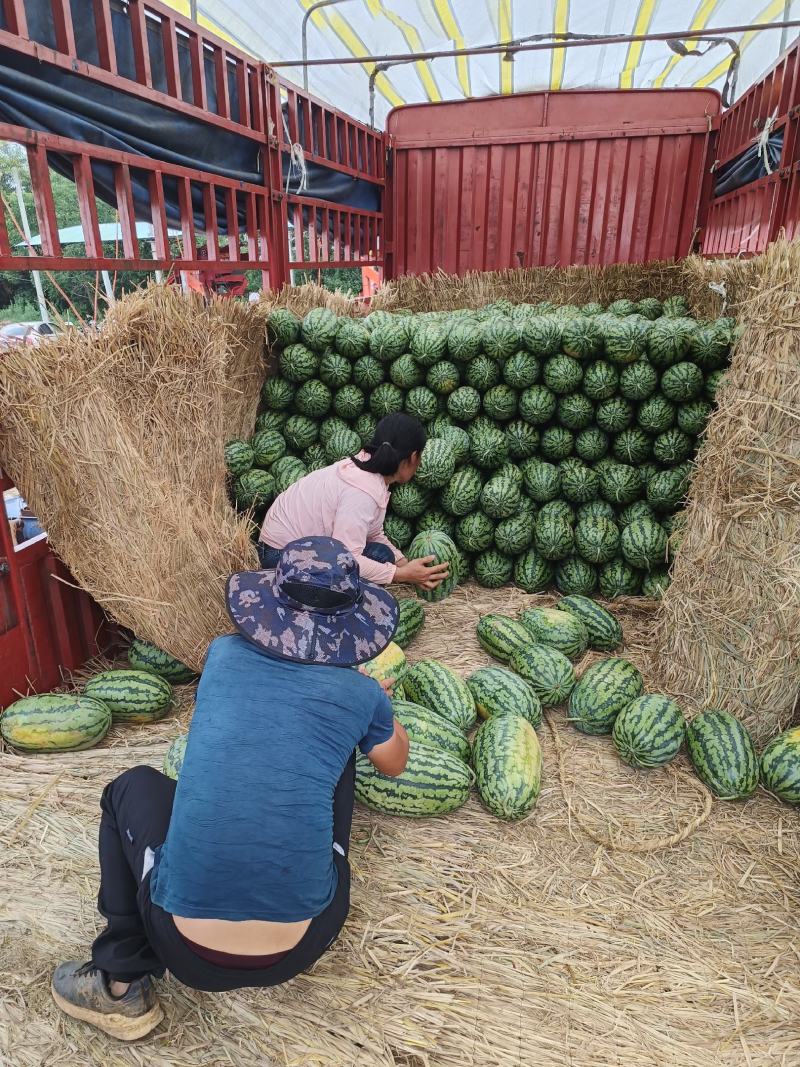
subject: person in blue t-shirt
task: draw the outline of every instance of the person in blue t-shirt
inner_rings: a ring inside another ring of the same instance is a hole
[[[408,757],[408,739],[382,686],[353,667],[374,657],[390,642],[397,624],[398,604],[384,588],[362,581],[355,558],[340,541],[313,536],[289,543],[274,570],[233,574],[227,584],[228,609],[237,633],[216,639],[209,647],[178,783],[145,765],[130,769],[108,785],[102,794],[99,845],[101,877],[97,907],[108,923],[93,944],[90,963],[62,963],[53,974],[52,993],[61,1010],[125,1041],[150,1033],[163,1017],[150,979],[168,970],[182,983],[201,990],[220,991],[284,983],[314,963],[336,938],[348,913],[350,876],[347,858],[354,796],[356,746],[384,775],[401,775]]]

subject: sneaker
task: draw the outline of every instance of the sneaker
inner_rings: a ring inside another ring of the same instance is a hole
[[[91,963],[81,964],[74,960],[60,965],[54,972],[51,985],[52,996],[57,1006],[69,1016],[91,1024],[117,1039],[129,1041],[143,1037],[156,1027],[163,1018],[163,1012],[148,976],[131,982],[127,992],[117,999],[111,995],[106,974]]]

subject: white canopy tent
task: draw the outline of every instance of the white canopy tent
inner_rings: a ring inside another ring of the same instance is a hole
[[[307,58],[334,59],[461,48],[515,41],[535,35],[568,34],[591,35],[676,33],[676,42],[646,41],[517,53],[512,62],[500,55],[446,57],[392,66],[376,76],[375,126],[383,128],[388,110],[401,104],[540,89],[603,87],[636,88],[686,86],[723,88],[732,55],[731,45],[683,39],[680,32],[788,21],[800,17],[800,0],[587,0],[328,0],[326,7],[313,0],[273,0],[268,4],[243,5],[236,0],[172,0],[173,6],[185,13],[196,9],[199,21],[260,59],[277,62],[301,57],[304,14],[314,9],[307,22]],[[364,121],[369,115],[368,79],[373,63],[309,67],[309,91]],[[737,95],[758,79],[799,32],[795,28],[730,33],[740,52]],[[280,70],[288,79],[303,85],[303,69],[298,66]]]

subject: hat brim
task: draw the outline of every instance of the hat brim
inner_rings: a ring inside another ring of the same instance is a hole
[[[359,601],[352,607],[330,615],[319,611],[301,610],[289,606],[277,597],[274,586],[275,570],[236,572],[229,577],[226,588],[227,610],[237,631],[270,655],[300,663],[339,666],[355,666],[366,662],[378,655],[391,641],[398,624],[399,608],[396,599],[383,587],[361,580]]]

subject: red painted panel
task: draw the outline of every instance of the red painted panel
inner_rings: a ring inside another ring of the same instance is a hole
[[[386,244],[387,276],[443,270],[456,273],[539,265],[600,264],[680,257],[690,252],[697,228],[710,122],[720,111],[719,95],[710,90],[593,90],[537,93],[398,108],[387,119],[393,165],[387,184],[387,212],[391,217]]]

